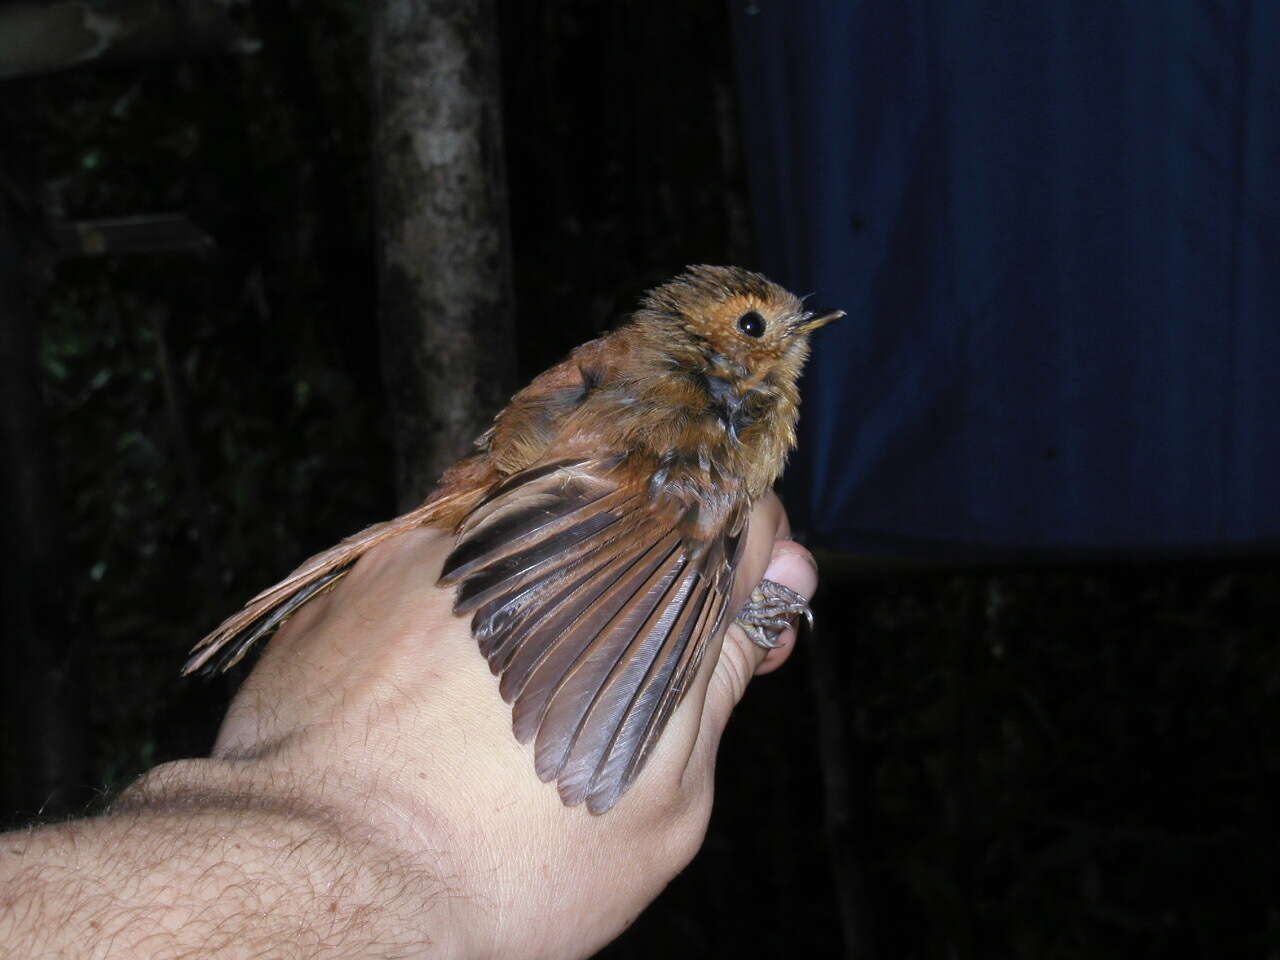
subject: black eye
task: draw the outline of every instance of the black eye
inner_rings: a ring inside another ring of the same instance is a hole
[[[753,338],[759,338],[764,334],[766,326],[764,318],[756,311],[749,311],[741,316],[737,322],[737,326],[743,333]]]

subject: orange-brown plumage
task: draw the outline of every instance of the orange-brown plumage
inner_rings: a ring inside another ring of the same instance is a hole
[[[458,588],[454,612],[472,615],[472,631],[513,709],[515,733],[522,742],[535,741],[535,766],[543,780],[556,779],[566,804],[585,801],[594,813],[608,809],[634,780],[700,661],[708,642],[729,620],[726,611],[751,502],[771,488],[794,444],[799,402],[797,380],[808,354],[808,333],[840,314],[813,317],[796,297],[759,275],[737,268],[700,266],[650,292],[628,324],[578,348],[515,395],[467,457],[445,472],[436,491],[416,510],[361,532],[311,559],[200,641],[184,670],[226,668],[310,598],[327,588],[373,545],[423,524],[450,530],[457,538],[440,583]]]

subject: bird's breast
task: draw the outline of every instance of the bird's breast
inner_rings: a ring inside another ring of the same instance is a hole
[[[606,377],[589,391],[573,418],[571,432],[578,433],[590,425],[595,435],[605,438],[601,446],[622,452],[654,501],[699,507],[699,512],[713,517],[732,508],[732,503],[754,499],[768,489],[780,471],[787,440],[772,436],[778,424],[767,388],[745,385],[740,378],[722,376],[712,369],[649,369],[628,376]]]
[[[707,375],[703,377],[709,402],[706,413],[716,421],[725,432],[731,443],[740,443],[743,432],[758,421],[759,415],[759,406],[751,392],[743,393],[728,379],[713,375]]]

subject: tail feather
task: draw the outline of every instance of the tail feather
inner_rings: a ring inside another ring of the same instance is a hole
[[[237,663],[258,640],[269,635],[301,606],[342,577],[355,563],[354,559],[343,566],[333,569],[299,589],[239,630],[235,626],[244,619],[240,614],[228,621],[207,639],[209,645],[197,648],[183,669],[185,675],[199,670],[210,676],[228,670]]]
[[[253,597],[244,606],[196,644],[182,671],[185,676],[200,671],[211,674],[225,670],[236,664],[257,641],[269,635],[297,610],[345,575],[365,552],[393,536],[424,525],[452,526],[452,514],[470,506],[479,493],[475,491],[459,491],[433,497],[418,508],[392,520],[370,526],[307,560],[284,579]]]

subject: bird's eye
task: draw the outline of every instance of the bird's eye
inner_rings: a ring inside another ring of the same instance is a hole
[[[764,318],[755,310],[743,314],[736,323],[740,331],[753,338],[759,338],[764,334],[766,326]]]

